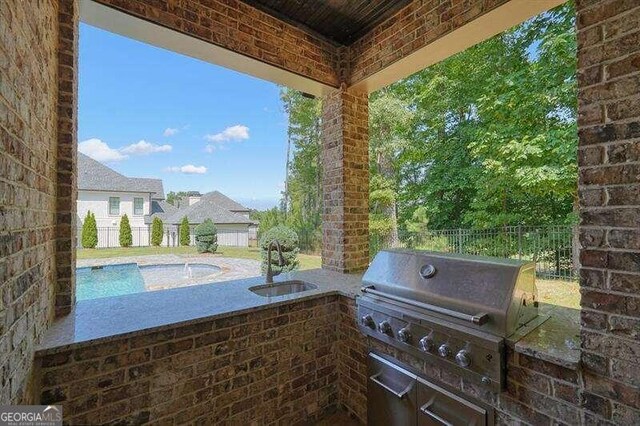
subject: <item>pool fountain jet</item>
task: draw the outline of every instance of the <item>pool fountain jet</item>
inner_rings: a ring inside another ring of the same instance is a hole
[[[185,262],[184,273],[184,277],[189,279],[193,278],[193,275],[192,270],[188,263],[189,262]]]

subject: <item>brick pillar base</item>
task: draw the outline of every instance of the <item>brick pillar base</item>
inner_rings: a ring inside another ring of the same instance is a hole
[[[323,193],[323,226],[322,268],[348,273],[361,271],[367,268],[369,260],[368,200],[369,196],[368,133],[368,95],[364,93],[352,93],[343,88],[334,91],[325,97],[323,104],[322,127]]]

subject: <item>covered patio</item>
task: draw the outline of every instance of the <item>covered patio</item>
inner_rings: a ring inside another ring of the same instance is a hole
[[[360,274],[369,264],[368,94],[560,4],[563,0],[473,0],[329,1],[313,2],[254,0],[10,0],[0,3],[0,290],[1,404],[62,404],[65,422],[73,424],[119,423],[192,424],[309,424],[341,411],[358,423],[366,423],[367,349],[371,343],[357,331],[354,298],[359,294]],[[272,304],[246,298],[242,292],[261,279],[233,282],[216,287],[179,289],[105,303],[77,303],[75,299],[78,87],[78,35],[79,21],[322,97],[323,215],[322,270],[300,272],[297,277],[318,285],[310,295]],[[637,371],[640,287],[640,4],[634,0],[576,0],[578,33],[580,270],[581,304],[580,347],[569,355],[552,356],[553,350],[508,350],[506,390],[497,393],[410,358],[402,360],[429,378],[489,408],[497,424],[640,424],[640,375]],[[145,315],[140,306],[154,306],[154,315]],[[218,302],[228,297],[235,297],[233,305]]]

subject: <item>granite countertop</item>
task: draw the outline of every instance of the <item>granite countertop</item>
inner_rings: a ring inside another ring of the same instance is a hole
[[[558,306],[543,304],[540,308],[540,314],[548,316],[549,318],[519,341],[515,343],[515,351],[533,357],[571,369],[578,369],[580,361],[580,310]]]
[[[360,293],[362,274],[345,274],[319,269],[277,275],[273,281],[301,280],[317,285],[317,289],[275,297],[262,297],[249,291],[249,287],[264,284],[264,277],[257,277],[107,298],[79,301],[69,315],[54,322],[48,330],[36,350],[36,356],[58,352],[74,347],[82,346],[217,318],[236,315],[252,311],[335,294],[354,297]],[[572,369],[578,369],[580,357],[579,326],[580,321],[579,310],[544,304],[540,306],[540,314],[549,318],[514,344],[515,351],[536,358]]]
[[[70,314],[54,322],[45,334],[41,342],[36,349],[36,356],[62,351],[71,347],[82,346],[155,330],[233,315],[303,300],[336,294],[354,297],[360,292],[362,274],[345,274],[319,269],[282,274],[274,278],[275,283],[290,280],[301,280],[317,285],[317,289],[275,297],[263,297],[249,291],[249,287],[264,284],[264,277],[258,277],[150,292],[139,293],[130,295],[79,301]]]

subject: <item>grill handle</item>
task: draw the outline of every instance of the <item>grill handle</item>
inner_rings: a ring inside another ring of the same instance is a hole
[[[401,297],[384,293],[375,289],[373,285],[360,288],[362,292],[404,303],[423,309],[452,317],[473,323],[481,326],[488,322],[490,316],[486,313],[479,313],[475,315],[471,315],[452,310],[429,304],[424,303]]]
[[[370,377],[370,380],[388,392],[394,395],[399,399],[403,399],[409,392],[413,386],[414,382],[413,380],[404,390],[398,392],[382,382],[378,379],[382,373],[378,373]]]
[[[420,407],[420,411],[424,414],[430,417],[434,420],[440,424],[444,426],[453,426],[453,424],[445,420],[445,419],[431,411],[430,408],[433,403],[431,402],[430,402]]]

